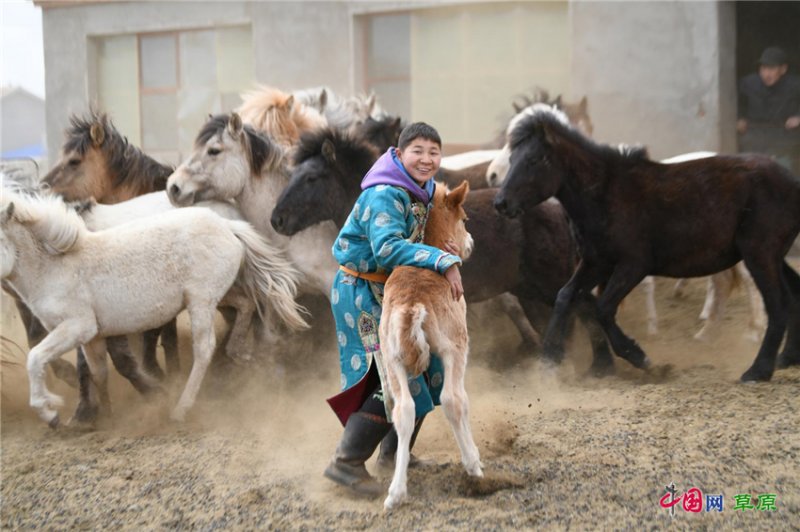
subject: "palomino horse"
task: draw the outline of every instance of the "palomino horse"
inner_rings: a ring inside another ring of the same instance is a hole
[[[444,378],[441,403],[454,434],[467,472],[473,476],[483,477],[479,453],[472,436],[469,421],[469,404],[464,384],[469,344],[467,327],[466,304],[463,297],[455,301],[448,281],[435,271],[409,266],[400,266],[392,271],[385,285],[379,334],[392,407],[392,421],[398,437],[395,471],[384,506],[388,510],[399,505],[407,497],[407,471],[410,455],[410,443],[415,423],[414,401],[409,388],[408,376],[418,376],[428,368],[432,349],[441,358],[444,368]],[[426,224],[424,242],[429,245],[442,248],[447,241],[455,241],[461,250],[461,258],[465,259],[472,253],[473,241],[465,226],[466,214],[462,206],[469,187],[465,182],[449,193],[445,185],[437,187],[434,201],[436,208],[432,209]]]
[[[243,102],[237,112],[244,122],[252,126],[257,130],[269,135],[285,147],[295,145],[303,132],[326,126],[328,121],[315,109],[295,100],[295,96],[270,86],[261,86],[242,95]]]
[[[469,218],[467,228],[474,238],[477,251],[462,267],[462,278],[467,302],[478,302],[509,292],[518,298],[524,310],[525,323],[544,330],[559,289],[573,273],[577,256],[568,218],[559,202],[546,202],[532,210],[532,216],[519,220],[510,220],[498,214],[492,206],[497,189],[485,189],[471,192],[463,205]],[[304,136],[297,148],[291,182],[279,199],[272,216],[273,226],[282,233],[290,235],[325,220],[332,220],[339,225],[344,223],[360,193],[360,182],[377,157],[375,150],[364,141],[332,130],[322,130],[313,135]],[[592,372],[597,375],[613,372],[613,359],[596,319],[593,295],[585,295],[586,303],[578,309],[578,315],[588,330],[594,353]],[[329,250],[334,243],[332,238],[324,247]]]
[[[597,303],[601,324],[615,352],[645,362],[645,352],[618,327],[615,316],[620,301],[647,275],[690,277],[710,275],[744,261],[763,297],[769,324],[754,363],[742,376],[741,381],[768,381],[776,367],[776,355],[788,327],[787,342],[778,360],[778,368],[800,363],[800,277],[784,259],[800,229],[800,182],[786,169],[765,156],[752,155],[704,158],[675,164],[663,164],[649,160],[643,150],[622,153],[613,147],[597,144],[559,120],[551,111],[541,111],[523,120],[511,135],[511,169],[494,203],[499,212],[512,217],[526,212],[553,195],[563,204],[578,231],[582,259],[573,277],[562,289],[545,338],[545,350],[557,354],[563,351],[564,320],[575,299],[599,285],[606,286]]]
[[[288,325],[295,328],[307,327],[294,300],[297,272],[266,242],[246,222],[225,220],[207,209],[179,209],[94,233],[88,231],[80,217],[57,197],[27,197],[5,190],[0,205],[0,242],[2,261],[0,272],[51,332],[30,352],[27,364],[30,383],[30,404],[44,421],[54,427],[59,424],[58,411],[64,400],[47,390],[43,369],[49,361],[82,344],[104,407],[108,407],[105,337],[138,333],[164,324],[186,308],[191,319],[194,357],[192,370],[180,400],[172,412],[173,419],[182,420],[193,404],[214,349],[213,319],[217,305],[240,275],[242,288],[259,309],[271,306]]]

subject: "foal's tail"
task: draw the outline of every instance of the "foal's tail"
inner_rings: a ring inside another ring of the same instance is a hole
[[[398,344],[400,348],[401,358],[403,364],[410,375],[418,375],[427,369],[430,363],[430,347],[427,341],[423,326],[428,314],[424,305],[419,302],[409,307],[400,309],[391,315],[395,322],[391,324],[391,330],[398,335]]]
[[[229,226],[234,234],[243,244],[245,253],[242,269],[238,280],[247,295],[256,303],[259,314],[262,319],[266,304],[271,305],[286,324],[291,328],[297,330],[310,327],[302,315],[309,312],[295,301],[300,273],[284,255],[283,251],[273,246],[260,235],[249,223],[241,221],[229,221]]]

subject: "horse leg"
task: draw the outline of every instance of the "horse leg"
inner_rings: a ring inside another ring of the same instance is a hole
[[[596,272],[582,260],[575,272],[565,286],[559,290],[552,315],[545,334],[543,353],[544,357],[556,363],[560,363],[563,359],[564,353],[564,344],[572,306],[577,292],[588,293],[599,281]]]
[[[782,351],[777,360],[777,368],[785,368],[794,365],[800,365],[800,275],[789,265],[784,260],[783,269],[783,273],[792,297],[786,342]]]
[[[599,321],[596,298],[590,291],[581,296],[576,309],[578,316],[588,333],[593,353],[593,361],[589,371],[591,375],[598,377],[602,377],[614,374],[614,366],[613,357],[604,331]]]
[[[641,268],[622,264],[618,264],[614,270],[598,300],[598,315],[599,321],[605,332],[612,347],[617,355],[627,360],[637,368],[644,369],[650,366],[650,362],[643,350],[635,341],[624,333],[615,320],[617,309],[622,300],[636,287],[645,276]]]
[[[53,428],[57,427],[59,423],[59,417],[56,409],[63,405],[63,399],[47,389],[45,381],[45,367],[48,363],[72,349],[91,340],[97,334],[97,325],[96,320],[86,320],[75,319],[62,322],[56,327],[38,344],[30,351],[27,362],[30,391],[30,404],[37,412],[39,416]]]
[[[641,284],[645,294],[645,302],[647,313],[647,335],[654,336],[658,334],[658,318],[655,300],[655,281],[653,276],[646,276]]]
[[[78,347],[77,352],[77,371],[79,386],[79,401],[74,414],[68,423],[71,425],[76,423],[83,424],[91,424],[96,420],[99,408],[98,405],[99,401],[98,392],[92,381],[89,367],[82,347]]]
[[[157,361],[156,353],[158,340],[163,328],[147,330],[143,334],[143,352],[142,361],[145,371],[157,379],[163,382],[165,375]]]
[[[733,278],[730,270],[725,270],[709,276],[707,284],[707,291],[703,309],[699,318],[705,320],[703,327],[694,335],[694,339],[701,341],[706,341],[715,336],[718,331],[721,322],[721,318],[724,314],[726,304],[733,287]]]
[[[469,421],[469,402],[464,383],[468,347],[465,342],[461,345],[450,345],[442,348],[440,354],[445,370],[445,374],[441,398],[441,403],[446,417],[452,429],[461,453],[462,463],[470,476],[483,477],[482,466],[478,449],[474,442]]]
[[[384,504],[384,509],[389,510],[401,504],[407,496],[407,471],[410,458],[410,442],[415,422],[415,408],[413,398],[410,392],[406,371],[400,360],[400,354],[396,349],[392,349],[387,341],[387,351],[385,355],[387,379],[395,402],[392,412],[392,420],[398,441],[395,459],[395,471]]]
[[[161,328],[161,341],[164,351],[167,374],[171,379],[180,374],[180,363],[178,347],[177,318],[174,318]]]
[[[193,405],[212,357],[216,342],[214,334],[213,320],[216,304],[195,304],[188,307],[191,324],[193,352],[193,362],[191,371],[183,392],[176,407],[172,411],[171,418],[176,421],[183,421],[188,411]]]
[[[746,287],[750,309],[749,331],[744,336],[754,342],[758,342],[766,327],[766,317],[764,311],[764,306],[759,292],[749,272],[742,261],[735,266],[739,276]],[[788,282],[790,273],[785,272]]]
[[[100,414],[107,417],[111,412],[111,407],[108,389],[108,368],[106,356],[106,342],[104,338],[96,338],[82,346],[86,362],[89,368],[93,383],[98,393],[99,399]]]
[[[531,321],[527,318],[526,313],[519,299],[513,294],[507,292],[497,296],[503,310],[512,320],[522,336],[522,344],[519,349],[525,352],[536,351],[541,345],[541,340],[540,336],[533,326]]]
[[[672,297],[677,299],[681,298],[685,295],[684,290],[685,286],[687,283],[687,279],[678,279],[673,287],[672,293]]]
[[[792,294],[789,289],[789,282],[783,270],[783,258],[770,260],[770,256],[763,256],[758,250],[751,254],[744,255],[745,263],[761,293],[768,318],[768,325],[761,345],[753,364],[739,379],[743,382],[769,381],[774,371],[776,355],[784,336],[788,320],[787,314],[792,298]]]
[[[25,328],[28,345],[29,349],[34,347],[47,335],[47,331],[39,320],[35,317],[31,311],[12,289],[8,291],[13,297],[22,322]],[[74,366],[65,360],[57,359],[52,361],[49,365],[55,376],[73,388],[78,388],[79,384],[78,375]],[[3,287],[6,288],[5,282]]]
[[[106,347],[113,363],[118,372],[129,381],[140,394],[147,396],[154,392],[163,392],[162,387],[156,381],[154,377],[143,371],[138,361],[129,348],[127,336],[115,336],[106,338]]]

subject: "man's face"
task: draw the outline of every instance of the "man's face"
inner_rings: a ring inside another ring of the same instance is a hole
[[[425,183],[434,177],[439,168],[441,160],[441,150],[439,145],[432,141],[418,137],[412,141],[404,150],[398,150],[398,156],[407,172],[417,181],[421,183]]]
[[[788,65],[777,65],[773,66],[767,65],[761,65],[759,68],[759,74],[764,84],[768,87],[770,87],[777,83],[787,71]]]

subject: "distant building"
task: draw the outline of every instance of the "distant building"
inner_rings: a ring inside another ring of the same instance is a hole
[[[38,159],[46,157],[46,134],[45,103],[43,99],[20,87],[5,87],[0,89],[0,155],[1,159],[18,158],[29,158]]]

